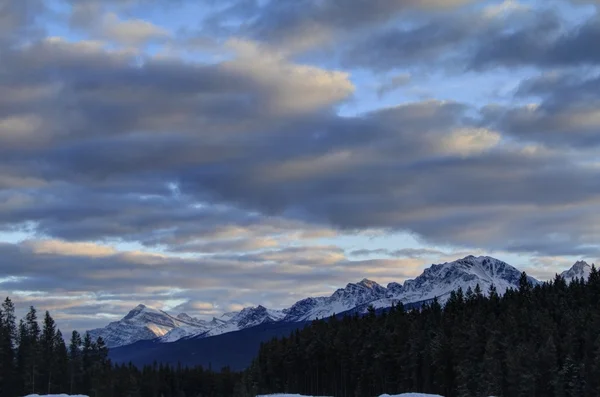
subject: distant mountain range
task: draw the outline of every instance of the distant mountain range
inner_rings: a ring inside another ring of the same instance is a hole
[[[378,309],[390,307],[399,302],[406,304],[428,301],[436,298],[443,303],[447,300],[451,291],[461,288],[465,291],[469,288],[474,289],[478,285],[486,293],[493,283],[500,295],[510,288],[517,288],[521,272],[512,266],[495,258],[484,256],[468,256],[453,262],[432,265],[416,278],[402,283],[390,283],[385,287],[366,279],[337,290],[330,297],[311,297],[298,301],[290,307],[282,310],[271,310],[262,306],[245,308],[239,312],[227,313],[210,321],[196,319],[184,313],[174,316],[162,311],[142,305],[137,306],[122,319],[111,323],[105,327],[89,331],[93,338],[101,336],[110,348],[129,345],[141,341],[151,341],[162,344],[189,339],[197,340],[268,324],[293,324],[287,328],[294,329],[293,325],[346,312],[355,312],[364,313],[370,305]],[[568,282],[581,277],[587,279],[592,267],[582,260],[560,275]],[[534,284],[541,283],[530,276],[530,281]]]

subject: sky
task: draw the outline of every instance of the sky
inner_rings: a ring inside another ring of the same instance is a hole
[[[495,1],[459,0],[0,0],[0,294],[12,297],[21,313],[30,305],[51,312],[63,330],[96,328],[123,316],[139,303],[205,318],[257,304],[282,309],[305,297],[331,294],[335,289],[367,277],[384,285],[418,276],[425,267],[470,255],[493,255],[544,281],[581,259],[593,263],[600,259],[600,17],[597,0]]]

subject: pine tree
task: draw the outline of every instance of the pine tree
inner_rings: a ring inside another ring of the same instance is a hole
[[[81,393],[88,395],[91,393],[92,385],[92,381],[94,361],[94,354],[95,346],[93,342],[89,333],[86,333],[84,339],[83,343],[82,356],[82,378]]]
[[[537,354],[537,383],[536,390],[542,395],[546,395],[551,396],[555,389],[556,378],[558,373],[557,360],[557,351],[554,338],[550,336]]]
[[[0,312],[0,395],[4,395],[8,396],[17,394],[17,389],[18,385],[16,381],[16,358],[15,345],[17,334],[15,313],[15,309],[11,300],[7,297],[3,303]]]
[[[60,330],[56,331],[53,350],[55,356],[53,361],[54,363],[54,376],[53,376],[55,388],[51,392],[69,392],[69,354],[62,334]]]
[[[56,341],[56,324],[48,311],[46,311],[43,323],[43,326],[40,343],[41,356],[40,375],[40,381],[44,391],[49,395],[53,389],[54,375],[54,369],[56,365],[55,345]]]
[[[25,361],[24,373],[23,371],[25,391],[29,393],[36,394],[37,391],[43,390],[39,384],[40,341],[40,329],[37,320],[37,311],[32,305],[26,316],[25,323],[25,331],[23,338],[26,347],[24,359]]]
[[[75,330],[72,333],[71,339],[69,347],[69,390],[70,394],[74,394],[79,392],[80,388],[82,372],[82,351],[81,353],[82,342],[80,334]]]
[[[108,376],[108,369],[109,365],[108,356],[108,350],[102,338],[98,337],[96,341],[92,346],[93,350],[93,360],[91,377],[92,391],[92,395],[95,396],[103,395],[107,391],[109,382]]]

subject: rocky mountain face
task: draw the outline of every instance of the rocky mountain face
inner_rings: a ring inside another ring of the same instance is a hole
[[[450,292],[461,287],[465,292],[469,287],[474,289],[478,284],[483,292],[487,292],[493,283],[499,294],[503,294],[508,288],[516,288],[522,272],[502,261],[486,256],[475,257],[471,255],[453,262],[434,265],[424,270],[423,274],[412,280],[407,280],[403,285],[397,284],[387,286],[393,297],[404,302],[414,302],[432,299],[437,297],[440,301],[444,301],[449,296]],[[535,284],[540,282],[529,276],[530,283]]]
[[[312,320],[319,318],[331,317],[331,315],[341,313],[370,302],[378,300],[386,296],[386,289],[375,282],[370,280],[365,279],[357,283],[350,283],[345,288],[339,289],[333,293],[330,297],[306,298],[296,303],[289,308],[282,311],[285,315],[283,320],[289,322],[294,322]]]
[[[569,283],[576,279],[582,279],[587,280],[591,272],[592,267],[588,263],[584,261],[578,261],[569,269],[561,273],[561,277],[564,278],[567,283]]]
[[[200,320],[183,313],[174,317],[162,311],[149,308],[143,305],[138,306],[120,321],[110,323],[107,327],[90,331],[92,337],[102,336],[110,347],[123,346],[142,340],[155,339],[160,342],[171,342],[186,338],[204,338],[275,322],[290,323],[300,322],[323,318],[349,311],[365,312],[370,305],[376,308],[389,307],[399,302],[406,304],[426,301],[436,298],[442,303],[446,301],[451,291],[461,288],[465,291],[469,288],[474,289],[478,285],[485,294],[493,284],[500,295],[510,288],[517,288],[521,271],[506,263],[495,258],[484,256],[468,256],[457,261],[431,265],[420,276],[402,283],[390,283],[385,287],[367,279],[354,283],[347,284],[345,288],[340,288],[328,297],[310,297],[297,302],[290,307],[282,310],[271,310],[262,306],[245,308],[239,312],[224,313],[220,318],[214,318],[210,321]],[[573,267],[561,274],[568,282],[576,278],[589,276],[591,266],[584,262],[577,262]],[[530,277],[530,283],[535,284],[540,282]]]
[[[102,337],[109,348],[133,343],[137,341],[153,339],[164,336],[173,330],[183,327],[192,327],[199,331],[203,330],[201,325],[194,322],[174,317],[165,312],[148,307],[144,305],[139,305],[129,312],[123,319],[109,324],[105,327],[88,331],[93,338]]]
[[[239,312],[225,314],[220,318],[214,318],[210,321],[196,319],[184,313],[180,314],[175,317],[165,312],[142,305],[139,305],[128,313],[123,319],[111,323],[105,327],[88,331],[93,338],[102,337],[109,348],[128,345],[143,340],[155,340],[166,343],[194,336],[207,337],[252,327],[261,324],[283,320],[284,315],[282,311],[270,310],[262,306],[246,308]]]

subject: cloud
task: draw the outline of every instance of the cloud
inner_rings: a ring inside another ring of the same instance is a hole
[[[105,257],[116,254],[116,250],[114,248],[107,246],[103,246],[93,243],[78,243],[55,240],[30,240],[22,243],[23,246],[29,249],[36,254],[45,254],[69,256]]]
[[[162,40],[169,38],[170,32],[147,21],[135,19],[129,20],[121,20],[115,13],[109,13],[104,16],[100,26],[96,27],[98,36],[116,42],[127,45],[136,46],[142,45],[151,41]]]
[[[440,15],[434,14],[427,18],[417,19],[413,22],[382,27],[348,43],[342,50],[343,64],[349,67],[362,67],[377,71],[386,71],[400,68],[417,71],[442,69],[457,75],[466,71],[483,72],[497,69],[534,67],[547,68],[585,66],[592,67],[600,61],[593,47],[600,36],[600,19],[597,13],[587,13],[573,21],[553,8],[533,7],[513,2],[506,2],[488,7],[471,7]]]
[[[362,249],[356,250],[351,252],[350,255],[355,256],[380,255],[385,255],[395,257],[413,258],[428,257],[432,257],[450,256],[450,254],[444,252],[439,250],[434,249],[420,248],[405,248],[396,250],[382,249]],[[458,258],[461,254],[452,254]]]
[[[260,249],[277,247],[278,243],[276,239],[270,238],[251,238],[249,239],[220,240],[213,242],[194,242],[172,247],[169,250],[173,252],[187,252],[204,253],[227,252],[242,252],[255,251]]]
[[[472,56],[471,66],[478,69],[497,66],[508,67],[530,66],[549,67],[595,65],[600,58],[593,50],[594,44],[600,37],[600,20],[597,14],[575,26],[566,26],[553,12],[547,12],[537,17],[533,25],[526,25],[509,33],[501,32],[488,36],[480,42]]]
[[[332,44],[345,35],[365,30],[370,27],[392,21],[401,14],[413,11],[433,13],[459,7],[470,2],[469,0],[452,0],[448,1],[430,0],[423,1],[405,0],[374,0],[367,3],[361,0],[328,0],[322,1],[308,0],[296,1],[286,0],[282,1],[252,2],[238,0],[223,8],[209,17],[206,23],[219,31],[232,31],[226,27],[233,25],[229,21],[238,18],[251,22],[244,24],[238,29],[233,29],[232,34],[241,34],[270,43],[290,53],[304,52]]]
[[[37,1],[12,2],[2,9],[0,26],[3,75],[0,102],[0,230],[27,234],[25,243],[0,245],[0,290],[16,294],[20,300],[57,308],[66,321],[98,320],[93,312],[115,317],[141,301],[173,308],[184,302],[204,314],[232,305],[251,303],[277,307],[368,275],[384,282],[417,275],[423,260],[443,259],[464,249],[554,257],[569,256],[598,257],[600,185],[596,154],[598,143],[598,77],[594,70],[598,19],[583,7],[580,20],[532,4],[529,9],[510,3],[490,7],[479,2],[382,0],[368,2],[325,0],[212,2],[201,28],[178,31],[164,18],[145,19],[160,1],[76,1],[68,24]],[[419,249],[356,251],[354,256],[369,255],[365,260],[349,260],[341,246],[345,236],[369,232],[409,232],[425,246]],[[517,89],[498,102],[475,94],[488,88],[461,83],[472,77],[491,86],[503,67],[519,68],[510,81]],[[432,92],[430,100],[416,100],[398,88],[410,80]],[[209,41],[213,56],[200,55],[187,45],[195,33]],[[118,250],[124,244],[134,244],[139,250]],[[440,252],[426,245],[452,247]],[[351,102],[359,111],[346,111]]]
[[[43,186],[33,190],[16,187],[1,192],[6,210],[0,213],[0,221],[7,227],[34,221],[38,231],[50,237],[74,240],[117,238],[149,244],[188,244],[216,226],[259,223],[264,215],[346,230],[377,228],[414,231],[429,241],[471,246],[470,238],[487,249],[502,249],[516,232],[508,222],[518,216],[524,230],[535,228],[536,219],[597,199],[596,171],[573,162],[565,153],[521,153],[501,144],[500,133],[515,134],[515,127],[490,128],[498,119],[462,103],[433,100],[403,104],[352,117],[340,117],[332,110],[354,90],[348,75],[294,63],[275,52],[262,53],[258,45],[247,42],[230,42],[239,58],[212,65],[148,58],[142,66],[133,64],[127,51],[110,51],[89,43],[70,43],[63,40],[47,40],[12,53],[7,63],[14,87],[48,86],[46,67],[63,71],[52,82],[60,88],[34,100],[0,106],[4,118],[35,111],[45,122],[45,138],[31,146],[23,140],[19,150],[0,149],[14,182],[22,175],[46,181]],[[578,244],[587,244],[595,235],[581,235],[584,225],[572,223],[570,232],[583,238]],[[560,222],[538,231],[540,239],[566,225]],[[174,183],[179,188],[177,195],[168,187]]]
[[[568,147],[584,149],[598,146],[600,142],[598,131],[600,127],[600,113],[598,109],[600,102],[600,78],[596,75],[591,75],[579,72],[558,72],[541,74],[522,82],[516,92],[517,96],[535,101],[533,105],[507,107],[497,106],[490,106],[485,109],[485,113],[489,120],[496,125],[499,129],[524,141],[542,143],[547,146],[559,148]]]
[[[491,131],[487,129],[477,128],[468,128],[466,129],[459,129],[451,132],[447,135],[441,138],[440,143],[440,147],[442,151],[451,154],[458,154],[462,156],[465,156],[482,153],[491,149],[497,145],[501,141],[501,136],[499,133]]]
[[[121,317],[140,302],[175,313],[184,311],[193,316],[210,317],[235,309],[240,305],[265,305],[272,308],[283,308],[304,297],[332,293],[335,287],[343,286],[350,280],[356,281],[368,275],[382,282],[401,280],[418,272],[422,264],[417,261],[389,260],[349,261],[334,247],[301,247],[269,250],[260,255],[234,256],[215,255],[201,258],[185,258],[127,251],[101,252],[79,244],[55,241],[50,247],[47,241],[30,241],[17,244],[0,244],[0,294],[10,294],[22,313],[30,304],[42,310],[52,310],[64,332],[75,328],[84,329],[94,326],[103,326],[107,322]],[[325,251],[336,256],[328,263],[320,263]],[[323,289],[323,284],[335,286]]]
[[[412,76],[407,73],[401,73],[403,74],[398,74],[392,77],[387,81],[379,86],[377,90],[378,97],[381,97],[406,85],[411,81]]]

